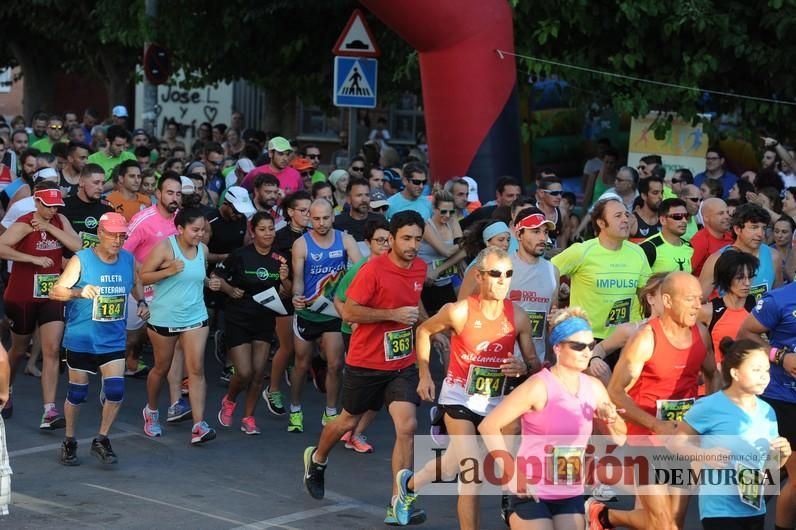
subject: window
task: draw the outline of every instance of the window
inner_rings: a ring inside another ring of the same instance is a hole
[[[343,110],[332,111],[336,114],[328,117],[318,106],[306,106],[299,102],[298,136],[303,137],[326,139],[337,139],[343,120]]]
[[[391,106],[390,119],[390,131],[392,135],[391,143],[398,143],[415,145],[417,133],[425,130],[424,117],[422,108],[418,103],[418,99],[416,95],[412,94],[404,94],[399,101]]]

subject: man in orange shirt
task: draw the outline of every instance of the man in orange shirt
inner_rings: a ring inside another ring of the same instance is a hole
[[[141,168],[137,161],[129,160],[121,163],[118,167],[118,174],[116,178],[116,189],[107,196],[107,201],[112,205],[116,212],[122,214],[128,222],[135,214],[151,205],[151,201],[146,195],[139,193],[142,181]]]

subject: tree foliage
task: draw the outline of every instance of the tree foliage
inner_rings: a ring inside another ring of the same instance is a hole
[[[787,67],[795,49],[792,37],[796,32],[796,0],[774,0],[751,2],[732,0],[688,0],[673,2],[653,0],[617,0],[609,2],[594,2],[587,0],[561,0],[554,2],[511,0],[515,13],[516,50],[518,54],[645,79],[704,89],[796,102],[796,75]],[[594,102],[611,105],[616,111],[641,116],[651,111],[673,111],[688,119],[697,119],[698,113],[707,112],[736,116],[748,133],[761,129],[781,136],[791,132],[791,122],[796,116],[796,106],[752,100],[656,85],[544,64],[528,59],[517,59],[521,71],[540,76],[555,74],[571,83],[573,103],[586,106]]]

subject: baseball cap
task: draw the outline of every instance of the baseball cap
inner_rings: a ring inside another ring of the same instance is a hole
[[[138,128],[134,130],[132,134],[133,137],[140,135],[146,135],[148,138],[148,135],[145,129],[141,128]]]
[[[235,168],[239,169],[245,173],[252,171],[255,167],[254,163],[248,158],[240,158],[236,163]]]
[[[370,192],[370,208],[380,208],[389,205],[386,194],[383,190],[379,189],[375,189]]]
[[[247,218],[252,217],[256,211],[249,197],[247,190],[239,186],[233,186],[229,188],[228,187],[224,200],[232,205],[236,210]]]
[[[123,215],[115,212],[107,212],[102,215],[99,220],[99,228],[105,231],[113,233],[128,233],[128,224]]]
[[[59,206],[64,206],[61,190],[56,188],[57,189],[50,189],[38,190],[34,192],[34,198],[38,199],[44,205],[48,207]]]
[[[183,195],[195,193],[195,186],[191,178],[184,176],[179,176],[182,184],[181,192]]]
[[[385,180],[388,181],[392,188],[402,191],[404,187],[402,181],[401,175],[394,169],[389,168],[383,170]]]
[[[274,150],[280,152],[293,151],[290,143],[285,137],[278,136],[271,139],[268,143],[268,150]]]
[[[45,167],[33,173],[33,179],[35,183],[41,180],[46,180],[53,179],[58,180],[59,176],[55,169],[50,167]]]
[[[477,182],[472,178],[468,176],[463,176],[462,180],[466,181],[468,185],[468,195],[467,200],[470,202],[479,202],[478,187]]]
[[[555,230],[555,223],[547,219],[543,213],[539,212],[540,213],[532,213],[523,218],[521,221],[514,226],[515,233],[519,234],[522,229],[534,229],[546,224],[550,230]]]
[[[112,108],[112,116],[117,117],[128,117],[128,112],[125,106],[121,105],[118,105]]]
[[[297,157],[292,161],[290,165],[295,169],[300,172],[308,171],[314,169],[314,167],[312,163],[309,159],[301,157]]]

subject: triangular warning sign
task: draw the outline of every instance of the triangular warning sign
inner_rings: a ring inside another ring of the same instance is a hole
[[[367,23],[361,10],[355,9],[331,52],[335,55],[346,56],[373,57],[380,57],[380,50]]]
[[[362,66],[359,61],[356,61],[347,75],[338,92],[339,96],[361,96],[372,97],[374,93],[363,72]]]

